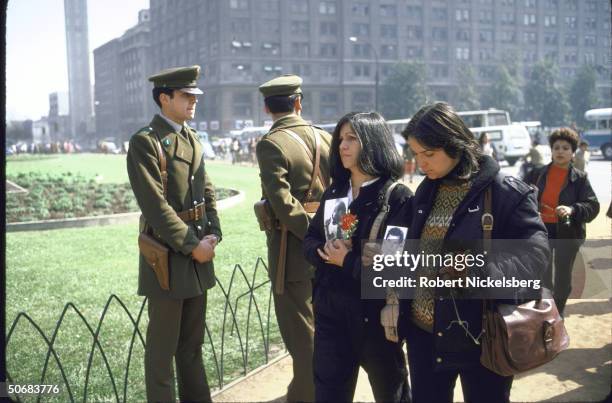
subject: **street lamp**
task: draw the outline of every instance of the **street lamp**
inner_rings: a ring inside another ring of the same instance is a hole
[[[374,46],[373,46],[368,42],[362,42],[365,44],[373,51],[375,58],[375,109],[378,113],[379,109],[379,59],[378,54]],[[358,43],[358,38],[354,36],[349,37],[349,41],[353,43]]]

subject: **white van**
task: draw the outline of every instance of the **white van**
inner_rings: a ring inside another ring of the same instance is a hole
[[[499,160],[505,159],[512,167],[518,160],[526,156],[530,149],[532,143],[528,130],[522,125],[512,125],[490,126],[470,129],[477,140],[480,137],[481,133],[486,132],[490,141],[494,146]]]

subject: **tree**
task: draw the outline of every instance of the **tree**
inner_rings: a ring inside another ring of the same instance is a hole
[[[394,119],[409,118],[422,106],[427,102],[427,93],[425,68],[422,64],[412,63],[400,63],[393,66],[390,73],[381,86],[382,114],[388,119]]]
[[[496,108],[508,111],[513,118],[519,115],[521,104],[521,90],[516,78],[510,73],[506,66],[502,64],[497,66],[495,70],[492,84],[482,93],[482,99],[484,107],[489,108]]]
[[[567,117],[569,113],[569,106],[565,94],[559,87],[557,80],[558,74],[556,66],[549,60],[543,60],[534,65],[529,79],[526,83],[524,92],[525,98],[525,113],[531,120],[538,120],[542,122],[543,126],[560,126],[567,125]]]
[[[598,101],[596,86],[597,75],[595,69],[590,65],[584,65],[579,71],[571,83],[568,90],[569,102],[571,105],[573,121],[577,123],[578,126],[585,126],[587,122],[585,121],[584,116],[585,111],[593,108],[597,105]]]
[[[454,99],[454,108],[459,111],[480,109],[480,103],[476,86],[475,72],[473,67],[468,64],[461,64],[457,70],[457,80],[458,84],[455,88]]]

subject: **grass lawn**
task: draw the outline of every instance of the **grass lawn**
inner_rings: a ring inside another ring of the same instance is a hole
[[[123,224],[110,226],[33,232],[7,233],[6,274],[7,327],[11,325],[19,312],[26,312],[50,339],[66,303],[72,302],[95,332],[109,296],[113,294],[121,299],[136,321],[143,299],[135,295],[137,284],[137,224]],[[207,166],[214,184],[242,190],[246,193],[245,202],[219,213],[225,240],[218,247],[215,262],[216,274],[227,293],[236,264],[243,268],[248,282],[237,272],[230,291],[231,305],[241,293],[248,291],[248,283],[253,281],[254,267],[258,257],[266,257],[265,237],[259,230],[252,211],[253,202],[260,197],[258,172],[257,168],[210,162]],[[205,359],[210,385],[216,386],[218,368],[213,357],[211,341],[220,366],[222,344],[224,382],[240,375],[244,362],[240,341],[244,344],[248,327],[249,345],[248,369],[264,364],[262,329],[266,332],[270,285],[265,285],[254,294],[264,322],[261,327],[252,304],[249,327],[246,322],[250,299],[243,297],[237,317],[240,340],[237,333],[230,334],[232,320],[221,286],[210,290],[208,301],[207,324],[210,335],[205,342]],[[95,348],[87,392],[89,400],[115,400],[115,389],[122,400],[127,361],[134,328],[125,310],[114,300],[109,307],[99,331],[99,340],[116,384],[114,388],[99,350]],[[25,320],[21,320],[15,330],[7,349],[7,368],[16,384],[48,383],[59,384],[62,392],[57,401],[66,401],[69,397],[57,365],[52,355],[44,382],[40,380],[47,350],[42,338]],[[83,400],[88,361],[93,339],[86,325],[76,312],[70,309],[65,316],[57,334],[54,346],[70,384],[72,396],[77,400]],[[23,171],[47,171],[60,172],[73,169],[85,176],[100,174],[108,181],[125,182],[124,156],[90,154],[31,158],[10,158],[7,165],[7,173],[11,174]],[[144,399],[143,351],[142,344],[137,336],[127,374],[128,401]],[[281,343],[273,308],[270,312],[270,341],[276,345]],[[262,265],[258,270],[255,285],[268,280]],[[144,312],[139,328],[144,338],[147,316]]]

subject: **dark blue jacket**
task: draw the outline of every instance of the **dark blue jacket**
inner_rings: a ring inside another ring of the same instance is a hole
[[[348,181],[343,183],[333,183],[325,192],[322,197],[320,207],[309,226],[308,230],[303,242],[304,253],[307,260],[316,268],[313,295],[313,302],[317,302],[317,294],[324,293],[329,293],[354,303],[361,303],[361,242],[368,239],[370,230],[377,215],[380,210],[387,187],[391,184],[391,180],[381,178],[375,182],[362,188],[357,198],[350,204],[349,209],[351,213],[357,215],[358,225],[352,237],[352,249],[346,256],[342,267],[325,263],[317,253],[317,248],[323,249],[326,240],[324,225],[324,210],[326,200],[341,198],[347,195],[349,187]],[[412,196],[412,191],[405,186],[397,186],[392,192],[389,200],[390,210],[386,221],[387,225],[407,226],[410,221],[410,213],[409,202]],[[367,310],[374,320],[379,320],[380,307],[384,306],[384,301],[373,301],[371,308]],[[384,224],[381,228],[381,234],[385,229]]]
[[[472,186],[454,213],[444,240],[446,243],[455,241],[483,239],[481,219],[484,208],[484,195],[489,185],[492,190],[492,214],[494,218],[493,239],[524,240],[522,253],[489,256],[483,274],[495,279],[515,277],[523,279],[540,279],[546,267],[549,255],[546,230],[539,216],[535,190],[520,180],[500,173],[498,164],[491,158],[484,155],[480,162],[480,168],[473,179]],[[479,361],[480,346],[475,344],[461,327],[450,323],[458,319],[452,301],[437,291],[435,299],[434,316],[434,355],[432,359],[436,368],[455,368],[473,365]],[[425,178],[419,186],[413,199],[413,216],[408,235],[410,239],[419,239],[426,221],[432,209],[441,180],[430,180]],[[462,320],[467,321],[471,333],[476,337],[480,334],[482,327],[482,299],[455,299]],[[415,326],[410,320],[410,300],[403,300],[401,304],[400,333],[404,335],[408,326]],[[516,289],[515,299],[518,303],[522,295],[533,294],[532,290]]]

